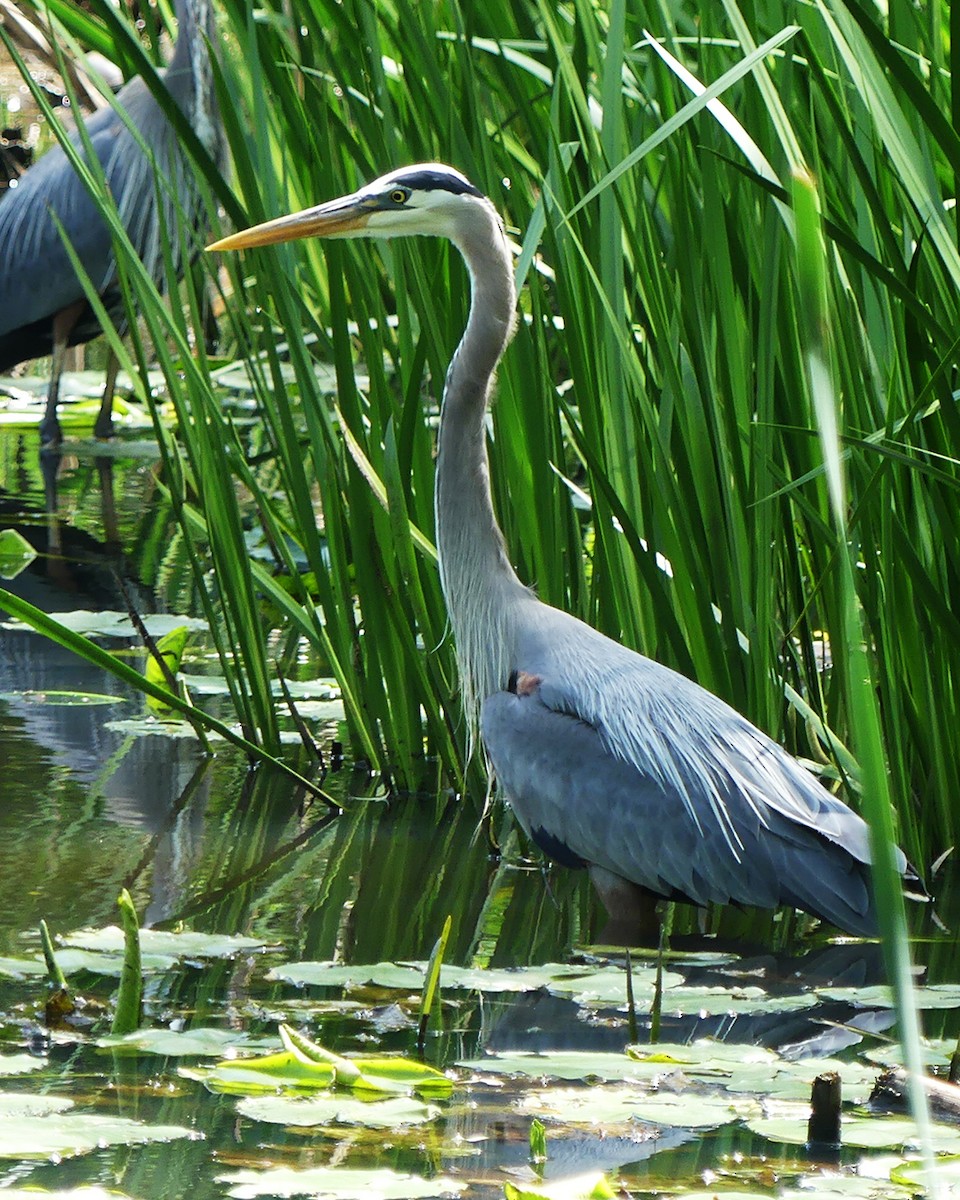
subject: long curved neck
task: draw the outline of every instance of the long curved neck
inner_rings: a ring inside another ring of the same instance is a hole
[[[212,0],[176,0],[175,9],[178,24],[177,41],[166,74],[167,87],[187,115],[203,145],[216,158],[220,158],[219,116],[213,83],[213,74],[208,45],[216,46],[216,29]]]
[[[475,735],[480,705],[485,697],[508,686],[514,637],[511,619],[519,595],[528,595],[509,562],[492,504],[485,430],[485,420],[493,374],[512,333],[516,297],[510,253],[495,209],[485,200],[476,203],[453,238],[469,269],[472,293],[468,324],[448,371],[441,410],[435,497],[437,536],[441,581],[454,634],[470,734]]]

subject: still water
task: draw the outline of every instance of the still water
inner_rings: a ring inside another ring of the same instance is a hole
[[[126,886],[147,926],[249,937],[257,946],[229,954],[195,952],[147,972],[145,1025],[177,1032],[214,1029],[275,1042],[278,1022],[287,1021],[337,1053],[415,1053],[418,989],[381,973],[361,971],[349,984],[297,983],[293,963],[363,965],[426,960],[448,914],[454,918],[445,961],[462,966],[509,968],[562,962],[595,973],[602,919],[581,878],[523,858],[503,814],[481,825],[477,807],[445,792],[389,798],[374,777],[337,762],[335,721],[317,729],[329,765],[324,785],[344,809],[340,816],[267,771],[250,772],[238,755],[223,751],[206,760],[193,737],[144,731],[142,698],[29,631],[2,627],[0,638],[0,960],[35,955],[41,918],[58,935],[116,923],[116,897]],[[417,1117],[378,1124],[373,1106],[306,1125],[302,1112],[271,1119],[179,1072],[224,1053],[119,1052],[97,1045],[117,977],[81,958],[69,982],[88,1001],[78,1026],[49,1035],[43,1027],[43,980],[0,973],[0,1055],[27,1050],[40,1065],[29,1077],[11,1076],[3,1093],[70,1099],[78,1111],[182,1130],[163,1145],[110,1144],[74,1156],[0,1145],[0,1182],[60,1189],[93,1183],[148,1197],[283,1194],[282,1183],[238,1174],[281,1167],[391,1168],[414,1178],[383,1194],[419,1195],[464,1190],[469,1195],[502,1195],[503,1180],[527,1178],[529,1121],[540,1114],[548,1126],[547,1177],[600,1169],[641,1195],[708,1185],[775,1196],[785,1183],[823,1190],[823,1168],[755,1123],[774,1114],[772,1101],[751,1096],[752,1109],[693,1119],[697,1100],[716,1102],[718,1082],[733,1070],[712,1065],[706,1085],[695,1067],[665,1073],[654,1091],[692,1097],[685,1116],[665,1117],[648,1092],[631,1112],[607,1111],[602,1087],[585,1115],[562,1089],[609,1076],[611,1058],[630,1040],[621,957],[580,985],[551,968],[491,986],[448,986],[427,1042],[426,1059],[445,1069],[493,1053],[579,1051],[596,1056],[565,1076],[552,1058],[527,1077],[497,1066],[460,1068],[453,1097]],[[16,528],[38,552],[32,564],[3,585],[48,612],[191,613],[197,607],[148,444],[94,458],[92,451],[40,460],[34,434],[0,429],[0,528]],[[727,913],[712,939],[681,939],[690,955],[669,964],[661,1040],[687,1045],[706,1035],[777,1057],[761,1061],[759,1073],[789,1075],[786,1063],[843,1055],[846,1100],[864,1101],[874,1069],[857,1056],[892,1033],[893,1013],[877,991],[884,974],[878,947],[793,939],[781,924],[759,924]],[[954,938],[937,927],[929,907],[914,914],[929,992],[925,1031],[944,1046],[960,1029]],[[864,1186],[856,1195],[899,1195],[885,1173],[872,1185],[869,1154],[848,1146],[829,1170]],[[639,1042],[647,1041],[651,958],[635,960]],[[949,931],[956,890],[948,876],[938,886],[937,912]],[[790,1076],[778,1103],[794,1102],[810,1084]],[[136,637],[105,641],[143,665]],[[330,1194],[353,1194],[342,1174]]]

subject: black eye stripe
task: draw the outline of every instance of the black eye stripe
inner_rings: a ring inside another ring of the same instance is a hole
[[[454,194],[467,194],[477,196],[483,196],[481,192],[469,182],[455,175],[440,171],[418,171],[408,173],[395,180],[395,189],[405,188],[409,191],[444,191]],[[391,198],[394,194],[392,189]]]

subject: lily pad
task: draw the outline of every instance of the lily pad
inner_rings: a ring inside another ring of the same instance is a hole
[[[112,637],[128,639],[138,637],[128,613],[106,610],[95,612],[87,610],[74,610],[56,613],[56,622],[71,630],[92,637]],[[152,614],[143,616],[142,620],[149,634],[155,638],[161,637],[179,625],[185,625],[194,630],[205,630],[208,624],[202,619],[169,614]],[[9,622],[10,626],[29,628],[16,622]]]
[[[777,1060],[773,1067],[747,1063],[731,1067],[728,1078],[720,1081],[727,1090],[774,1097],[785,1100],[809,1100],[812,1083],[819,1074],[835,1071],[840,1076],[843,1098],[845,1102],[863,1103],[868,1099],[876,1079],[876,1069],[864,1064],[827,1058],[811,1058],[798,1060]]]
[[[22,959],[0,956],[0,976],[21,980],[32,977],[46,975],[47,971],[45,963],[37,959]]]
[[[895,1186],[889,1179],[864,1178],[860,1176],[835,1174],[808,1175],[801,1178],[796,1188],[788,1188],[778,1194],[778,1200],[901,1200],[915,1200],[915,1192]]]
[[[878,1115],[843,1115],[841,1123],[841,1140],[844,1145],[868,1149],[883,1149],[901,1151],[903,1147],[919,1143],[919,1132],[911,1119]],[[747,1126],[754,1132],[775,1141],[791,1144],[806,1144],[809,1105],[797,1104],[792,1106],[782,1105],[779,1115],[763,1116],[748,1119]],[[935,1153],[960,1153],[960,1129],[940,1124],[931,1124],[930,1146]]]
[[[892,989],[884,984],[865,987],[836,987],[817,989],[817,996],[823,999],[847,1002],[859,1008],[895,1008],[895,1002]],[[960,984],[937,984],[933,985],[915,986],[912,990],[912,1002],[920,1009],[960,1009]]]
[[[568,996],[584,1004],[623,1004],[626,997],[626,971],[619,967],[549,963],[538,967],[510,969],[477,969],[443,965],[440,983],[442,988],[491,992],[526,992],[545,988],[558,995]],[[377,964],[353,966],[324,962],[284,963],[271,970],[266,978],[301,985],[340,987],[372,986],[405,991],[420,991],[427,965],[422,962]],[[655,971],[651,966],[633,969],[634,992],[645,997],[652,995]],[[672,972],[664,972],[664,987],[674,987],[682,982],[682,976]]]
[[[429,1179],[400,1173],[387,1169],[353,1169],[333,1167],[318,1167],[302,1170],[285,1167],[274,1167],[261,1171],[246,1169],[218,1176],[217,1181],[228,1186],[228,1195],[237,1200],[253,1200],[261,1196],[293,1197],[302,1195],[335,1200],[416,1200],[459,1193],[467,1186],[459,1181],[441,1176]]]
[[[179,1068],[179,1075],[202,1082],[212,1091],[231,1094],[254,1095],[264,1092],[274,1094],[283,1089],[327,1089],[333,1085],[335,1074],[333,1066],[327,1063],[304,1063],[289,1051],[251,1059],[224,1060],[211,1067]]]
[[[119,703],[126,703],[126,699],[115,695],[57,690],[25,690],[21,691],[0,693],[0,699],[17,701],[23,704],[48,707],[88,707],[100,705],[111,705]]]
[[[115,954],[98,952],[66,946],[57,948],[56,953],[57,962],[64,974],[68,976],[80,971],[112,977],[119,977],[122,969],[122,951]],[[143,954],[141,958],[141,968],[146,973],[160,973],[168,971],[177,964],[177,958],[168,955]]]
[[[957,1044],[955,1039],[925,1039],[922,1045],[922,1054],[925,1065],[932,1066],[948,1067]],[[870,1048],[862,1052],[862,1056],[878,1066],[900,1067],[905,1065],[905,1057],[902,1047],[897,1043],[885,1043]]]
[[[266,1037],[258,1038],[222,1028],[200,1027],[183,1031],[160,1028],[139,1030],[120,1036],[107,1035],[97,1040],[97,1046],[128,1055],[149,1054],[173,1057],[222,1057],[229,1048],[249,1049],[273,1045],[275,1039]]]
[[[602,1172],[597,1171],[550,1181],[519,1185],[505,1180],[504,1189],[506,1200],[613,1200],[615,1193],[606,1177]]]
[[[960,1196],[960,1155],[951,1155],[935,1161],[933,1172],[937,1195],[942,1198]],[[910,1160],[896,1166],[891,1172],[891,1180],[899,1185],[910,1189],[911,1194],[915,1194],[919,1189],[926,1194],[932,1191],[928,1185],[932,1182],[925,1166],[920,1160]]]
[[[567,1051],[549,1051],[541,1053],[528,1052],[496,1053],[481,1058],[461,1061],[457,1065],[468,1070],[490,1072],[500,1075],[518,1075],[536,1078],[552,1078],[572,1080],[588,1080],[593,1078],[609,1080],[646,1079],[663,1074],[671,1068],[663,1063],[648,1066],[619,1053]]]
[[[680,1128],[699,1129],[717,1128],[732,1121],[760,1114],[760,1106],[755,1101],[726,1094],[693,1094],[688,1090],[681,1093],[647,1091],[627,1086],[615,1087],[600,1087],[574,1089],[547,1089],[524,1095],[517,1105],[523,1112],[568,1123],[607,1126],[637,1121]]]
[[[162,955],[174,960],[182,958],[229,958],[239,954],[263,949],[265,943],[260,939],[236,935],[223,935],[189,931],[178,932],[144,929],[139,932],[143,955]],[[122,953],[124,944],[123,930],[117,926],[112,925],[97,929],[82,929],[66,935],[59,941],[65,946],[108,953]]]
[[[12,1076],[26,1074],[41,1070],[48,1065],[47,1061],[30,1054],[20,1053],[18,1054],[0,1054],[0,1076]]]
[[[772,995],[764,989],[756,986],[734,987],[695,987],[677,986],[663,992],[662,1011],[664,1015],[692,1015],[711,1016],[729,1014],[792,1012],[814,1007],[818,1002],[816,996],[810,993],[792,993],[784,995]]]
[[[130,1200],[124,1193],[95,1186],[81,1186],[77,1188],[53,1191],[36,1188],[2,1188],[3,1200]]]
[[[318,1096],[258,1096],[241,1099],[236,1106],[240,1114],[254,1120],[295,1127],[346,1125],[358,1125],[370,1128],[387,1129],[428,1123],[441,1115],[441,1109],[408,1096],[393,1096],[386,1099],[372,1101],[338,1093],[326,1093]]]
[[[0,1159],[44,1159],[52,1157],[66,1157],[84,1154],[108,1145],[129,1145],[196,1137],[191,1130],[179,1126],[149,1125],[129,1119],[71,1112],[74,1102],[64,1098],[0,1092]]]
[[[17,530],[3,528],[0,532],[0,577],[9,580],[16,578],[37,556],[35,549]]]

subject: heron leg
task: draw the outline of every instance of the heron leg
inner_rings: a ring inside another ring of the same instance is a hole
[[[658,898],[643,888],[599,866],[593,865],[589,868],[590,878],[609,916],[609,921],[598,938],[602,943],[632,946],[650,946],[658,944],[661,923],[656,907]]]
[[[119,368],[119,361],[115,352],[111,349],[108,356],[104,390],[101,406],[95,423],[94,430],[95,437],[104,439],[113,437],[115,433],[112,417],[116,384]]]
[[[45,413],[40,425],[41,449],[55,449],[62,441],[62,432],[57,413],[61,378],[71,333],[84,308],[85,302],[81,301],[60,310],[53,318],[53,337],[51,375],[48,391]]]

